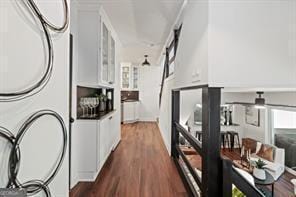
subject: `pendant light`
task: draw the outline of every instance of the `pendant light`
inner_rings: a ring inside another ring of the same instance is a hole
[[[148,57],[148,55],[144,55],[145,59],[145,60],[142,64],[142,66],[150,66],[150,64],[147,59]]]
[[[259,97],[255,98],[255,108],[262,109],[266,108],[265,107],[265,99],[261,96],[265,93],[263,92],[255,92],[259,95],[257,96]]]

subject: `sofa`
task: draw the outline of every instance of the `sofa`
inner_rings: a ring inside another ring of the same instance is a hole
[[[275,144],[277,147],[285,149],[285,165],[291,168],[296,169],[296,134],[276,134],[275,137]]]
[[[260,159],[266,163],[265,169],[272,175],[275,180],[276,180],[284,173],[285,169],[285,149],[276,147],[276,146],[271,145],[267,145],[268,146],[273,148],[273,161],[270,161],[266,159],[259,156],[258,154],[260,150],[262,145],[265,145],[260,142],[253,140],[255,144],[255,148],[253,148],[247,147],[251,144],[247,144],[246,146],[245,141],[247,141],[243,139],[243,147],[244,145],[245,149],[249,149],[251,150],[250,159],[252,162],[257,161]],[[252,140],[248,139],[248,143],[250,143],[250,141]]]

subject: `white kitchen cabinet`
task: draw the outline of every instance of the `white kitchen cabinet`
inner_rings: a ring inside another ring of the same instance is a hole
[[[101,120],[100,119],[99,126],[99,142],[98,140],[99,147],[98,145],[99,153],[99,162],[100,164],[98,165],[99,169],[102,168],[113,148],[118,142],[118,135],[120,135],[120,121],[119,123],[117,112],[113,113],[112,113],[108,116]]]
[[[104,83],[108,83],[108,73],[109,55],[109,31],[107,28],[107,27],[103,21],[101,23],[101,29],[102,27],[101,33],[102,37],[101,35],[101,61],[102,59],[101,66],[101,82]]]
[[[123,102],[122,104],[123,118],[123,122],[126,123],[130,122],[134,122],[138,121],[139,117],[139,111],[138,113],[139,109],[138,111],[139,106],[139,102]]]
[[[102,86],[111,87],[115,84],[115,80],[116,44],[113,33],[110,29],[111,29],[106,21],[107,17],[102,10],[88,10],[78,9],[78,22],[77,26],[78,32],[74,37],[78,36],[77,37],[77,45],[78,53],[78,84],[84,86]]]
[[[112,35],[112,33],[104,21],[104,17],[101,17],[101,69],[99,69],[101,77],[100,78],[100,83],[104,85],[111,85],[115,83],[115,72],[116,52],[116,44],[114,39]]]
[[[132,82],[133,86],[133,89],[138,89],[138,84],[139,72],[139,68],[137,67],[133,67],[133,74],[132,72],[133,76],[133,84]]]
[[[116,56],[116,46],[114,38],[110,35],[109,34],[110,48],[109,46],[110,50],[110,54],[108,71],[108,79],[109,83],[114,84],[115,82],[115,72]]]
[[[123,90],[137,90],[138,88],[138,84],[139,74],[139,68],[137,66],[127,65],[123,65],[121,71],[122,78],[121,79],[121,86]]]
[[[98,149],[99,147],[99,160],[100,162],[98,166],[100,170],[101,166],[102,167],[106,160],[109,154],[110,149],[109,145],[111,140],[109,139],[111,138],[110,133],[110,122],[109,118],[106,118],[100,121],[99,142],[97,143],[99,144]]]
[[[78,71],[77,69],[78,84],[81,85],[93,86],[98,84],[98,78],[99,68],[100,56],[98,55],[100,52],[100,40],[98,35],[100,35],[100,19],[98,11],[90,11],[78,10],[78,30],[77,34],[72,35],[76,37],[77,43],[76,47],[74,44],[75,49],[77,46],[78,54]]]
[[[122,66],[122,80],[121,85],[122,83],[122,89],[130,89],[130,66]]]
[[[77,170],[77,175],[80,180],[94,180],[96,175],[97,169],[97,130],[98,126],[97,121],[89,120],[80,120],[75,122],[75,128],[72,133],[72,157],[73,157],[72,161],[74,161],[73,166],[75,166]]]
[[[111,119],[110,130],[112,134],[112,150],[115,149],[120,140],[121,136],[121,131],[120,133],[121,129],[120,118],[121,117],[119,113],[120,112],[116,112],[113,116],[112,121]]]
[[[120,117],[119,112],[115,112],[111,113],[102,119],[100,120],[77,120],[75,123],[75,129],[72,135],[72,164],[77,170],[77,174],[78,180],[85,181],[94,181],[99,173],[102,167],[115,146],[117,145],[120,140]]]

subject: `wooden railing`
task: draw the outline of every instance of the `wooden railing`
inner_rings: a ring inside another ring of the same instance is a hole
[[[206,85],[201,86],[189,87],[176,89],[172,91],[172,124],[171,147],[171,155],[177,167],[181,177],[188,192],[189,196],[199,196],[199,195],[208,197],[215,196],[232,197],[232,189],[234,185],[243,193],[247,196],[256,197],[263,197],[264,195],[253,185],[246,180],[233,166],[232,161],[221,157],[220,150],[221,149],[220,142],[220,114],[221,92],[221,88],[211,88]],[[202,129],[203,133],[202,138],[202,143],[192,136],[180,123],[180,92],[193,89],[202,89]],[[193,149],[201,156],[202,160],[202,177],[199,177],[196,171],[180,147],[179,139],[181,134]],[[199,188],[199,192],[194,185],[194,181]]]

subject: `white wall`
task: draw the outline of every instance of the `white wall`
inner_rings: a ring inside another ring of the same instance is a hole
[[[159,116],[159,96],[161,81],[162,72],[162,68],[158,66],[140,66],[139,69],[139,81],[138,79],[139,84],[138,85],[140,101],[139,108],[139,119],[142,121],[156,121],[156,120]]]
[[[235,1],[214,0],[200,1],[189,0],[184,12],[183,25],[176,60],[175,87],[202,84],[208,84],[215,87],[295,87],[296,83],[296,27],[296,3],[294,0],[280,1],[269,0],[263,1],[245,1],[241,0]]]
[[[163,140],[170,155],[171,152],[171,106],[172,102],[171,97],[172,97],[171,90],[172,90],[174,85],[174,81],[173,78],[169,78],[166,80],[165,81],[163,89],[162,100],[160,108],[159,121],[159,127]]]
[[[175,86],[178,87],[190,86],[200,84],[207,84],[208,80],[208,15],[208,2],[201,0],[189,0],[187,5],[184,11],[184,16],[182,30],[179,40],[179,44],[175,62]]]
[[[1,0],[0,6],[0,91],[11,91],[29,86],[39,78],[45,67],[45,49],[40,36],[39,25],[35,24],[25,8],[22,5],[20,1]],[[54,58],[52,77],[47,85],[41,92],[34,96],[18,102],[4,103],[0,103],[0,125],[10,129],[15,136],[20,126],[30,115],[39,110],[44,109],[50,109],[56,111],[62,116],[67,128],[68,128],[68,115],[69,111],[68,107],[69,91],[68,85],[69,79],[69,68],[68,64],[69,54],[69,29],[64,33],[53,36]],[[62,137],[60,127],[53,118],[44,117],[35,122],[25,135],[20,145],[21,153],[20,169],[18,178],[22,182],[35,179],[43,179],[51,170],[60,152],[62,141]],[[69,180],[68,172],[69,168],[68,157],[68,153],[63,162],[62,167],[56,177],[49,186],[53,196],[62,197],[68,196]],[[57,0],[50,1],[41,0],[37,2],[40,9],[49,19],[53,24],[62,24],[64,15],[62,6],[62,2]],[[9,153],[0,148],[0,162],[5,160],[2,158]],[[5,166],[0,166],[0,170],[6,170]],[[3,186],[0,180],[0,187]],[[1,175],[6,172],[0,172]],[[0,140],[0,144],[4,141]]]
[[[296,31],[295,27],[296,23],[295,15],[296,9],[296,5],[294,0],[280,1],[269,0],[265,1],[245,1],[241,0],[235,1],[214,1],[210,0],[209,23],[209,84],[213,86],[228,87],[294,87],[296,84],[296,49]]]
[[[291,0],[285,1],[276,1],[270,0],[261,2],[253,1],[235,1],[231,2],[219,1],[211,2],[210,10],[209,57],[210,72],[209,73],[209,83],[214,86],[233,87],[290,87],[295,86],[296,69],[295,66],[296,50],[295,36],[296,30],[292,28],[296,25],[296,20],[292,15],[296,12],[295,1]]]

